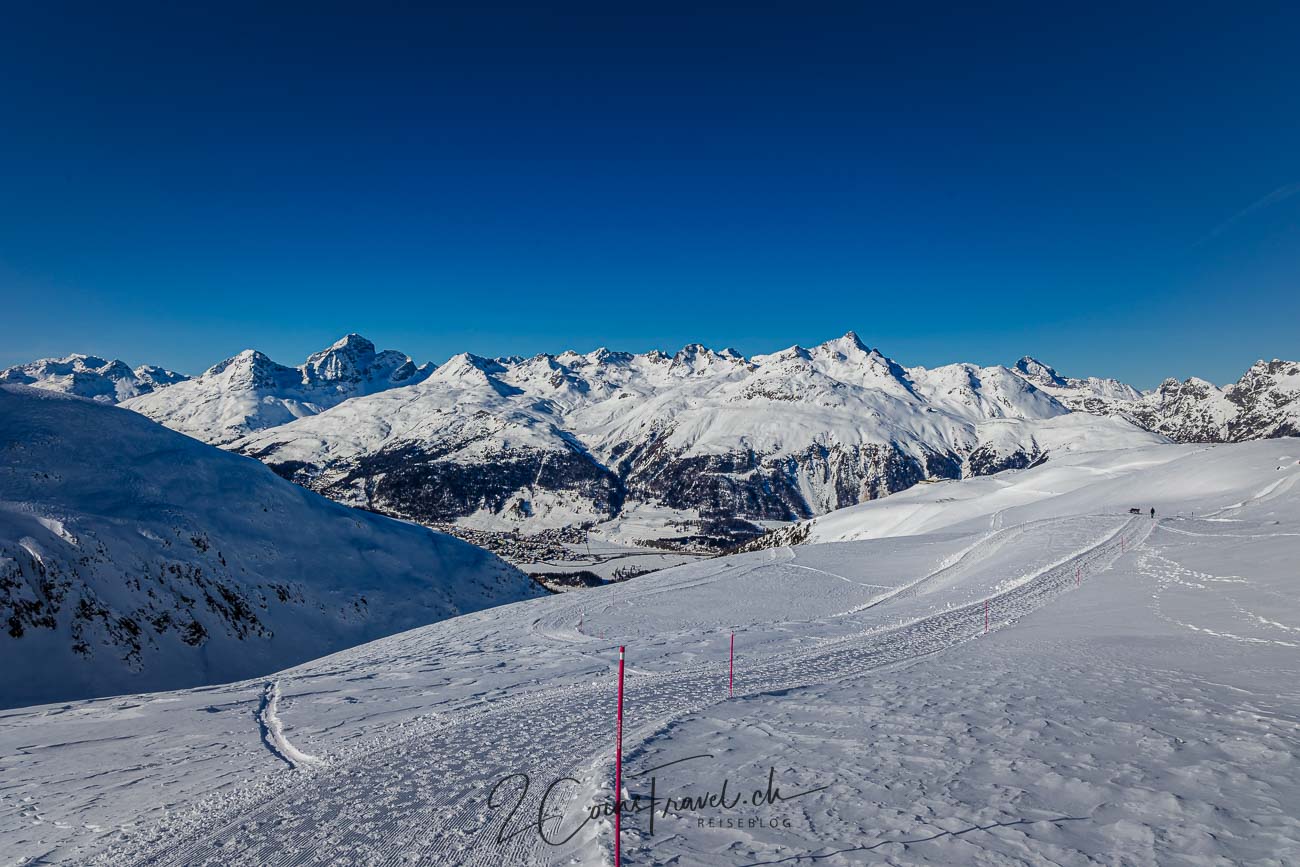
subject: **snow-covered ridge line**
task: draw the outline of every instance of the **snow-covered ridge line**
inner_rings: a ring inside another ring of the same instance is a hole
[[[224,444],[247,434],[317,413],[348,399],[420,382],[432,372],[433,364],[416,365],[407,354],[393,350],[377,351],[373,342],[352,332],[293,368],[277,363],[258,350],[249,349],[213,365],[201,375],[161,391],[124,401],[123,405],[176,430],[213,444]]]
[[[929,368],[899,364],[851,333],[810,348],[799,346],[749,357],[692,343],[675,353],[579,352],[486,358],[463,352],[435,369],[351,334],[292,368],[250,349],[213,366],[201,376],[125,400],[122,405],[196,438],[257,458],[286,478],[346,504],[451,530],[524,563],[536,564],[549,545],[500,539],[501,534],[533,536],[570,531],[618,546],[699,552],[731,549],[781,522],[802,520],[901,491],[919,483],[995,474],[1075,451],[1135,448],[1164,441],[1220,443],[1300,434],[1300,363],[1259,361],[1236,383],[1222,388],[1195,378],[1145,393],[1115,379],[1068,377],[1029,355],[1009,367],[952,364]]]
[[[278,715],[278,708],[281,695],[279,680],[269,681],[266,686],[257,716],[263,733],[263,738],[269,748],[294,768],[302,766],[318,766],[326,764],[322,759],[302,752],[293,745],[284,734],[282,721]]]
[[[133,369],[121,360],[107,360],[98,356],[75,353],[61,358],[45,358],[0,370],[0,384],[24,385],[87,398],[100,402],[112,404],[155,391],[188,379],[186,375],[152,365],[142,365]]]
[[[472,532],[539,531],[606,524],[655,511],[654,525],[625,520],[632,529],[610,527],[609,541],[717,551],[759,534],[767,523],[797,520],[894,493],[922,481],[982,475],[1028,466],[1050,451],[1126,448],[1164,442],[1126,421],[1077,413],[1009,367],[956,364],[931,369],[901,366],[851,333],[832,341],[749,358],[692,344],[675,355],[598,352],[491,359],[465,354],[454,357],[418,385],[353,399],[320,414],[249,436],[228,446],[265,462],[282,475],[339,501],[430,524],[451,525]]]

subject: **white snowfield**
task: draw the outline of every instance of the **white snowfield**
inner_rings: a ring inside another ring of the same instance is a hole
[[[1062,865],[1295,864],[1300,860],[1300,440],[1280,440],[1211,447],[1165,445],[1087,456],[987,478],[932,486],[818,520],[814,532],[839,541],[766,550],[682,566],[622,584],[490,609],[386,638],[261,679],[208,688],[34,707],[0,713],[0,848],[6,864],[149,865],[596,865],[612,863],[611,820],[586,821],[588,805],[610,799],[617,648],[627,645],[624,797],[660,799],[652,832],[646,811],[624,817],[623,854],[627,865],[1058,864]],[[727,807],[684,805],[680,798],[720,792],[725,784]],[[735,632],[735,696],[728,696],[728,642]]]
[[[986,516],[995,527],[1010,525],[1022,514],[1037,517],[1057,517],[1135,507],[1156,510],[1158,516],[1205,517],[1210,507],[1195,508],[1196,499],[1210,500],[1240,486],[1240,460],[1246,452],[1202,443],[1137,449],[1111,449],[1095,452],[1053,451],[1054,459],[1028,473],[1006,473],[956,482],[942,481],[919,485],[884,499],[846,508],[797,526],[809,528],[808,543],[834,542],[931,533]],[[1272,446],[1261,446],[1268,455],[1280,449],[1276,481],[1289,479],[1290,451],[1300,460],[1300,446],[1295,439],[1286,439]]]

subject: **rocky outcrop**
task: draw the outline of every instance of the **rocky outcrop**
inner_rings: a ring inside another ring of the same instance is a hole
[[[169,427],[209,443],[224,445],[252,432],[282,425],[320,412],[351,398],[420,382],[432,372],[432,365],[417,366],[405,354],[391,350],[377,352],[373,342],[351,333],[329,347],[310,356],[304,364],[294,367],[279,364],[259,351],[249,349],[216,364],[199,376],[163,392],[151,393],[125,401],[123,405]]]
[[[1220,388],[1202,379],[1190,378],[1181,382],[1169,378],[1152,394],[1123,410],[1136,424],[1180,442],[1237,442],[1300,435],[1300,362],[1276,360],[1256,362],[1236,383]]]
[[[1257,361],[1237,382],[1221,388],[1201,378],[1166,379],[1156,390],[1143,394],[1115,380],[1065,378],[1048,365],[1027,356],[1015,364],[1016,373],[1076,411],[1127,419],[1141,427],[1179,442],[1235,442],[1300,435],[1300,363],[1285,360]]]
[[[1226,390],[1226,395],[1237,411],[1229,423],[1228,438],[1235,442],[1293,436],[1300,436],[1300,362],[1275,360],[1256,362],[1235,385]]]

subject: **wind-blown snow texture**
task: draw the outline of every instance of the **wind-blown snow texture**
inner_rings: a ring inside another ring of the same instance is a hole
[[[219,363],[197,377],[172,388],[124,402],[125,406],[172,428],[213,444],[225,444],[248,433],[318,413],[347,399],[422,381],[434,368],[429,363],[418,367],[405,354],[392,350],[377,352],[373,343],[357,334],[349,334],[328,348],[310,356],[304,364],[294,368],[278,364],[260,352],[250,349]]]
[[[665,509],[677,523],[695,526],[677,542],[725,544],[757,535],[765,522],[797,520],[896,492],[928,479],[947,479],[1027,466],[1053,450],[1133,447],[1163,441],[1123,420],[1071,414],[1059,401],[1007,368],[957,364],[933,369],[901,367],[851,334],[810,349],[797,347],[753,359],[692,344],[675,355],[593,352],[491,360],[470,355],[456,356],[418,385],[347,401],[331,410],[250,436],[230,446],[266,462],[280,474],[338,500],[426,523],[456,523],[477,529],[542,528],[608,521],[642,505]]]
[[[816,530],[841,541],[764,550],[679,567],[613,586],[494,608],[380,640],[262,679],[212,688],[29,708],[0,714],[0,847],[14,859],[84,865],[607,865],[613,838],[607,819],[578,828],[587,804],[609,798],[617,645],[628,646],[624,773],[629,795],[649,796],[648,768],[698,756],[655,773],[658,797],[764,789],[771,767],[783,794],[827,787],[805,797],[772,805],[671,812],[650,831],[644,812],[624,820],[624,863],[681,865],[828,864],[1292,864],[1300,860],[1300,595],[1294,566],[1300,538],[1300,442],[1284,440],[1223,446],[1162,445],[1087,454],[990,477],[935,484],[819,519]],[[266,744],[259,712],[273,690],[280,738],[321,763],[292,768]],[[528,828],[547,784],[566,776],[545,810],[552,838],[573,838],[551,847]],[[487,798],[495,782],[527,772],[532,785],[512,819],[518,777]],[[736,634],[736,697],[727,699],[727,635]],[[741,820],[740,827],[700,826],[699,819]]]
[[[0,391],[0,626],[0,706],[214,683],[266,672],[398,631],[486,607],[540,594],[530,580],[492,555],[440,533],[338,505],[284,481],[256,462],[198,442],[122,409],[21,386],[1,386]]]

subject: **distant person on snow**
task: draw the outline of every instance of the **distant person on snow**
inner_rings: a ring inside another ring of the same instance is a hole
[[[1150,510],[1150,515],[1153,520],[1155,516],[1155,510],[1153,506]]]

